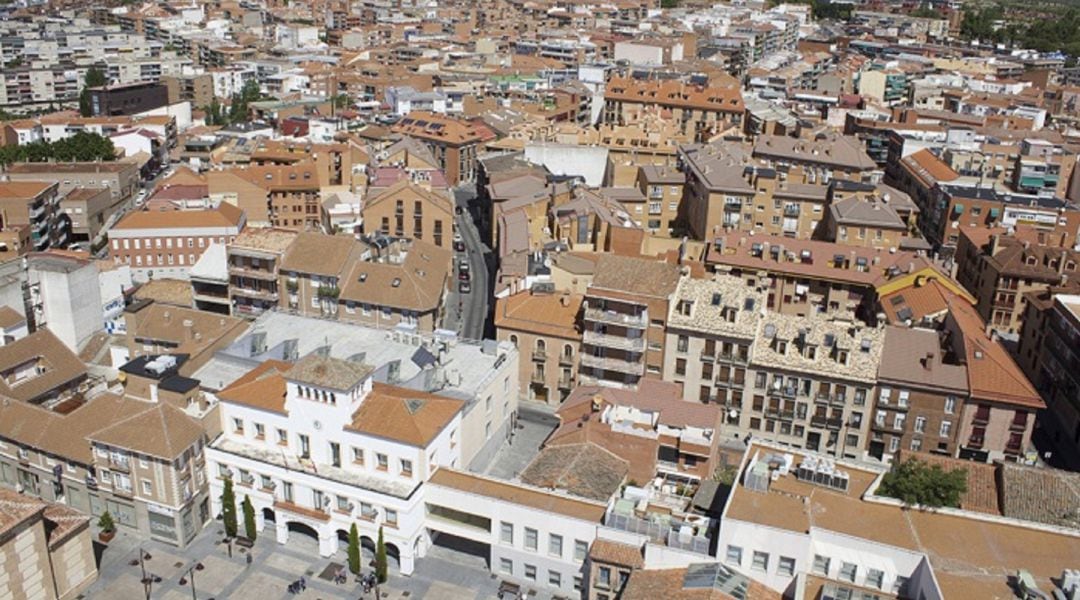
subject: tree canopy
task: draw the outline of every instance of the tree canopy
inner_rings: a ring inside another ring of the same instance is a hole
[[[9,145],[0,147],[0,164],[6,165],[16,162],[45,162],[51,160],[61,162],[70,162],[113,161],[116,157],[116,150],[111,140],[95,133],[87,132],[78,132],[72,136],[53,142],[44,141],[18,145]]]
[[[910,459],[902,462],[885,475],[877,491],[878,494],[898,499],[908,506],[919,505],[932,508],[945,507],[959,507],[961,497],[967,490],[967,469],[944,470],[940,465],[932,465],[917,459]]]
[[[108,83],[105,73],[95,66],[91,66],[87,71],[84,77],[84,85],[79,97],[79,108],[81,116],[86,117],[92,116],[92,111],[89,88],[103,86]]]

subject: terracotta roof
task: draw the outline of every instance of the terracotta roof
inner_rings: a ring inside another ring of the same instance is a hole
[[[185,413],[182,409],[167,403],[157,403],[150,408],[87,436],[87,438],[97,442],[153,456],[171,461],[179,456],[206,435],[200,423]]]
[[[478,120],[467,121],[425,111],[413,111],[391,127],[392,131],[416,137],[425,140],[454,145],[463,145],[491,140],[497,136],[486,124]]]
[[[797,163],[811,163],[824,164],[863,171],[876,169],[877,165],[867,154],[861,141],[854,136],[834,134],[820,134],[817,139],[809,140],[777,135],[763,135],[758,137],[753,150],[754,156],[791,161]]]
[[[494,319],[496,328],[534,333],[566,339],[580,340],[582,335],[579,319],[583,296],[578,294],[544,294],[525,291],[507,297],[497,298]]]
[[[190,281],[175,279],[153,279],[139,286],[134,293],[135,299],[146,300],[190,308],[193,304],[193,290]]]
[[[437,310],[443,300],[451,267],[452,251],[418,240],[412,240],[403,261],[399,263],[389,262],[359,261],[354,263],[350,272],[341,287],[340,300],[390,307],[423,313]]]
[[[217,396],[222,402],[240,404],[282,414],[287,414],[285,410],[285,399],[287,387],[284,375],[291,368],[291,364],[282,361],[272,360],[267,360],[241,377],[225,388],[218,392]]]
[[[6,377],[0,380],[0,395],[22,401],[30,401],[41,397],[60,387],[86,377],[87,369],[80,359],[48,329],[40,330],[0,347],[0,372],[6,372],[26,363],[34,362],[34,366],[39,373],[19,381],[7,381]]]
[[[351,255],[359,250],[361,244],[352,236],[336,236],[313,232],[303,232],[298,235],[285,253],[279,270],[336,277],[341,275],[347,267],[347,262]]]
[[[0,181],[0,200],[16,200],[23,199],[28,200],[33,198],[46,191],[51,187],[56,185],[56,182],[34,181]]]
[[[655,297],[668,297],[675,292],[680,276],[680,270],[678,266],[651,259],[628,257],[613,255],[602,255],[598,261],[592,283],[589,287],[589,296],[596,290],[608,290]]]
[[[739,86],[708,86],[687,84],[677,80],[666,80],[656,79],[642,80],[620,77],[612,77],[607,84],[604,94],[606,100],[711,110],[733,113],[742,113],[745,107]]]
[[[985,330],[985,325],[973,306],[961,299],[950,302],[950,317],[963,337],[962,345],[967,367],[969,386],[973,400],[990,400],[1035,409],[1046,408],[1041,397],[1001,343],[988,337]]]
[[[559,489],[587,499],[606,502],[618,491],[629,471],[627,461],[593,443],[580,443],[546,447],[539,453],[520,475],[522,482],[537,487]]]
[[[920,387],[940,388],[961,394],[967,393],[967,369],[962,364],[948,364],[943,361],[944,354],[938,332],[931,330],[890,326],[885,329],[885,338],[878,373],[879,380],[890,382],[901,382]]]
[[[39,499],[9,490],[0,488],[0,535],[7,539],[7,532],[25,522],[33,520],[44,513],[47,504]]]
[[[879,298],[879,304],[881,311],[885,313],[889,322],[896,324],[903,323],[908,320],[918,322],[927,317],[933,317],[941,314],[948,310],[948,302],[956,296],[936,279],[931,279],[923,285],[915,285],[886,294]]]
[[[424,208],[426,213],[431,207],[451,215],[453,208],[453,203],[448,192],[438,192],[432,191],[408,179],[404,179],[397,182],[373,196],[366,199],[363,207],[363,211],[382,203],[398,199],[404,194],[410,194],[421,199],[430,206]]]
[[[1001,511],[1006,517],[1010,517],[1076,529],[1080,529],[1080,473],[1068,472],[1056,469],[1042,467],[1038,468],[1010,463],[1001,463],[999,467],[1001,480]]]
[[[589,557],[596,561],[638,569],[644,567],[644,558],[641,547],[631,545],[602,538],[597,538],[589,548]]]
[[[601,522],[606,510],[605,505],[588,501],[569,498],[545,491],[440,467],[429,479],[429,484],[441,486],[481,496],[493,498],[539,510],[597,523]]]
[[[712,586],[689,588],[685,587],[687,571],[697,566],[691,565],[687,567],[672,569],[645,569],[633,571],[620,597],[622,600],[781,600],[784,596],[779,592],[775,591],[762,584],[737,573],[735,577],[740,578],[746,582],[745,594],[734,595]],[[716,563],[709,568],[719,568],[727,570],[726,566]]]
[[[0,328],[7,329],[27,322],[24,316],[9,306],[5,305],[0,306]]]
[[[366,396],[352,418],[352,423],[345,427],[350,430],[389,439],[422,448],[427,447],[452,421],[464,409],[464,402],[442,396],[375,382],[372,391]]]
[[[270,253],[284,253],[289,247],[298,235],[297,231],[277,228],[258,228],[248,227],[238,234],[228,248],[246,249]]]
[[[681,401],[682,394],[679,384],[655,379],[644,379],[639,384],[638,389],[618,388],[603,386],[579,386],[572,391],[558,410],[560,414],[584,405],[591,405],[594,399],[598,399],[611,405],[633,407],[643,411],[659,413],[659,423],[675,427],[692,426],[702,428],[715,428],[722,411],[718,406]]]
[[[916,175],[927,185],[932,185],[936,182],[946,182],[958,179],[961,176],[928,149],[924,149],[903,158],[902,162],[909,166]]]
[[[145,409],[145,403],[111,394],[102,394],[65,415],[47,410],[27,403],[14,400],[0,401],[0,436],[46,453],[82,464],[87,465],[92,462],[92,452],[86,436],[109,425],[126,416]]]
[[[244,218],[244,212],[236,206],[223,201],[217,208],[204,210],[185,210],[151,211],[145,210],[129,212],[112,228],[116,230],[130,230],[168,228],[173,229],[184,229],[218,227],[240,227]]]
[[[902,462],[913,459],[921,461],[930,465],[937,465],[947,472],[962,469],[966,471],[967,489],[960,499],[960,509],[996,515],[1003,514],[999,505],[998,485],[996,478],[997,467],[993,464],[983,463],[925,452],[913,452],[902,449],[897,455],[894,462]]]

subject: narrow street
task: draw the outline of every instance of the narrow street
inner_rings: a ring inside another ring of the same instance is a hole
[[[494,258],[490,249],[482,241],[470,209],[476,208],[470,206],[476,195],[475,187],[470,184],[454,189],[455,205],[462,208],[461,214],[455,216],[456,232],[460,234],[465,247],[465,252],[455,252],[455,265],[452,276],[443,328],[457,331],[463,339],[483,339],[488,333],[488,318],[492,295],[492,276],[494,265]],[[461,294],[458,264],[464,258],[469,266],[471,291]]]

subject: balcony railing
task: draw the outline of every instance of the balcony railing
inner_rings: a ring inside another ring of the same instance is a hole
[[[574,384],[573,383],[573,378],[560,378],[558,381],[558,388],[563,389],[572,389]]]
[[[534,371],[531,375],[530,380],[533,383],[539,383],[541,384],[546,383],[546,374],[542,372],[538,371]]]
[[[237,295],[248,297],[255,298],[277,302],[279,298],[279,293],[265,289],[240,287],[236,286],[232,286],[232,292],[234,296]]]
[[[273,271],[269,269],[256,269],[235,265],[230,265],[228,271],[231,276],[247,277],[264,280],[277,281],[277,274]]]
[[[604,323],[640,328],[644,328],[648,325],[647,313],[642,313],[636,315],[592,308],[588,308],[585,312],[585,316],[586,320]]]
[[[641,337],[633,338],[606,334],[588,330],[583,334],[583,342],[590,345],[600,346],[633,352],[643,352],[645,349],[645,339]]]
[[[635,375],[642,375],[644,371],[644,366],[643,362],[625,360],[607,357],[599,357],[587,354],[581,356],[581,364],[588,367]]]

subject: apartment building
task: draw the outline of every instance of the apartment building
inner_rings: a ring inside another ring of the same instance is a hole
[[[448,191],[427,189],[409,179],[405,179],[373,194],[364,201],[361,213],[363,232],[371,234],[378,232],[385,236],[404,237],[423,241],[444,249],[451,249],[454,229],[454,216],[453,199]]]
[[[869,456],[881,460],[889,460],[901,451],[926,452],[956,457],[958,446],[959,422],[968,394],[967,368],[942,342],[944,333],[935,330],[889,326],[885,329],[884,344],[878,374],[878,388],[872,413],[871,436],[868,446]]]
[[[878,176],[877,165],[867,154],[861,141],[854,136],[825,133],[817,133],[812,140],[786,136],[770,135],[758,136],[753,147],[753,157],[771,161],[778,165],[800,166],[805,170],[815,173],[816,180],[826,184],[833,179],[844,179],[867,182],[875,181]]]
[[[684,278],[679,281],[668,313],[665,340],[664,380],[682,384],[682,400],[719,405],[725,409],[725,422],[738,426],[740,412],[744,406],[744,393],[747,386],[751,353],[765,308],[765,296],[760,288],[747,286],[741,279],[727,275],[716,275],[711,279]]]
[[[920,244],[913,244],[909,238],[914,227],[885,199],[852,197],[830,203],[822,228],[821,238],[841,244],[881,248],[906,249],[916,249]]]
[[[519,389],[526,390],[526,399],[558,405],[564,401],[576,385],[581,347],[581,309],[584,297],[579,294],[541,292],[534,288],[496,299],[494,319],[497,341],[507,341],[516,347],[521,355],[529,359],[519,361]]]
[[[51,182],[59,184],[57,194],[62,196],[77,188],[108,187],[115,201],[128,203],[136,193],[140,184],[139,166],[136,162],[122,160],[117,162],[65,163],[14,163],[6,167],[5,173],[9,181],[16,182],[36,181],[41,182]]]
[[[30,233],[30,241],[33,249],[38,251],[54,247],[64,247],[70,240],[70,228],[59,218],[62,213],[60,206],[59,187],[57,183],[46,181],[0,181],[0,228],[5,229],[27,228]]]
[[[206,178],[211,201],[234,205],[245,212],[252,226],[282,228],[297,231],[322,231],[328,229],[320,195],[319,171],[311,161],[305,161],[294,164],[284,165],[252,166],[207,172]]]
[[[226,257],[229,279],[228,293],[231,313],[236,316],[254,317],[281,304],[279,287],[280,267],[285,254],[298,234],[293,230],[270,228],[245,228],[226,246]]]
[[[777,169],[768,162],[751,158],[748,147],[724,142],[680,147],[680,158],[687,180],[683,205],[690,234],[697,239],[707,239],[718,233],[732,230],[771,234],[808,240],[816,231],[825,214],[829,192],[826,180],[800,167]]]
[[[452,250],[413,239],[390,241],[381,239],[370,253],[346,267],[346,274],[341,283],[336,315],[339,320],[383,329],[404,328],[426,333],[434,332],[441,325],[446,307],[448,285],[452,285]]]
[[[1039,425],[1046,430],[1058,448],[1075,449],[1080,448],[1080,404],[1076,400],[1077,380],[1080,376],[1080,363],[1077,358],[1077,340],[1080,336],[1080,296],[1050,290],[1043,292],[1029,294],[1020,339],[1016,355],[1028,378],[1036,386],[1048,408],[1039,417]]]
[[[603,123],[610,125],[623,125],[632,124],[645,119],[647,115],[661,111],[670,112],[672,119],[681,123],[681,134],[691,136],[694,141],[703,142],[733,127],[740,127],[744,111],[742,95],[737,82],[710,82],[701,86],[676,80],[649,79],[643,80],[614,76],[607,82],[604,92]]]
[[[13,400],[50,408],[60,403],[74,393],[87,390],[90,385],[86,369],[75,353],[48,329],[41,329],[29,334],[25,333],[25,319],[23,319],[24,330],[14,329],[12,335],[13,339],[0,346],[0,394]]]
[[[182,306],[170,305],[149,300],[138,300],[124,307],[122,323],[123,340],[110,348],[111,364],[124,364],[138,357],[169,353],[186,355],[186,359],[178,365],[180,375],[189,377],[214,357],[215,353],[230,344],[243,333],[248,324],[243,319],[201,311]]]
[[[1059,238],[1028,229],[1020,229],[1011,235],[1002,228],[984,228],[962,227],[956,251],[957,279],[975,297],[979,315],[993,327],[1003,332],[1016,333],[1021,330],[1027,294],[1067,284],[1075,286],[1077,281],[1069,281],[1074,275],[1080,262],[1080,252],[1061,245]]]
[[[177,376],[173,356],[161,361],[156,357],[143,357],[122,367],[126,384],[133,389],[143,386],[153,391],[144,397],[109,392],[70,394],[55,403],[39,405],[16,400],[5,402],[0,410],[0,485],[51,502],[63,503],[83,513],[96,516],[108,511],[118,525],[181,547],[187,544],[209,518],[209,511],[198,511],[198,503],[205,501],[205,481],[201,464],[201,446],[206,435],[199,419],[198,382]]]
[[[637,175],[634,185],[646,198],[648,210],[642,226],[653,235],[664,237],[673,237],[684,228],[677,222],[682,212],[682,202],[687,181],[685,175],[674,167],[651,165],[642,165],[637,170]]]
[[[582,384],[606,383],[633,387],[644,377],[660,378],[665,360],[664,330],[672,295],[677,287],[681,275],[679,266],[653,260],[604,254],[597,262],[594,276],[584,298],[582,350],[579,359],[578,378]]]
[[[211,243],[231,244],[246,225],[246,217],[240,209],[228,203],[223,203],[215,208],[179,211],[157,211],[143,210],[128,213],[109,230],[109,256],[115,263],[131,266],[134,278],[145,281],[154,276],[181,279],[186,279],[189,270]]]
[[[476,180],[477,154],[480,145],[497,137],[492,130],[480,120],[462,120],[429,112],[413,111],[395,124],[392,128],[394,132],[412,137],[426,145],[445,174],[448,182],[453,186]]]
[[[1073,562],[1077,547],[1072,532],[1014,518],[1002,518],[1000,509],[909,511],[897,500],[875,495],[885,469],[764,442],[752,442],[744,456],[740,474],[723,510],[723,523],[717,539],[718,557],[729,568],[742,569],[752,579],[778,593],[794,588],[809,596],[857,597],[864,592],[884,597],[968,598],[1012,595],[1011,565],[1021,565],[1044,587]],[[1036,491],[1050,482],[1017,478],[1014,485],[1029,485],[1028,492]],[[988,564],[1002,565],[996,573],[988,575],[982,567]],[[967,463],[954,463],[945,468],[962,468]],[[980,508],[988,505],[968,494]],[[1021,492],[1017,489],[1006,493],[1010,499]],[[992,487],[987,492],[992,496],[1000,492]],[[981,552],[997,549],[992,556]]]
[[[767,285],[766,309],[784,314],[807,315],[815,312],[844,313],[860,317],[865,321],[874,319],[877,297],[909,284],[921,276],[927,279],[937,279],[955,287],[929,260],[915,252],[904,251],[890,252],[884,249],[850,246],[815,240],[799,240],[776,236],[749,236],[737,233],[715,236],[705,251],[704,261],[709,268],[718,273],[726,273],[742,278],[750,286]]]
[[[997,337],[987,333],[986,323],[979,317],[977,309],[961,299],[950,302],[950,312],[944,323],[948,335],[949,347],[967,367],[970,397],[961,411],[958,435],[958,457],[980,461],[1027,459],[1034,450],[1031,441],[1037,413],[1047,407],[1037,391]]]
[[[302,232],[292,241],[283,255],[279,269],[279,289],[284,288],[287,293],[280,298],[280,306],[303,315],[320,316],[336,316],[338,311],[338,301],[352,264],[371,250],[351,236],[334,236],[311,232]]]
[[[103,233],[105,223],[119,210],[122,205],[111,193],[107,187],[75,188],[60,199],[59,211],[65,215],[70,222],[70,239],[74,242],[91,242],[98,239],[99,235]]]
[[[0,488],[0,563],[6,567],[0,575],[0,580],[7,590],[19,590],[28,597],[35,597],[47,600],[65,600],[79,596],[94,582],[98,574],[94,552],[89,518],[61,504],[44,502]]]

